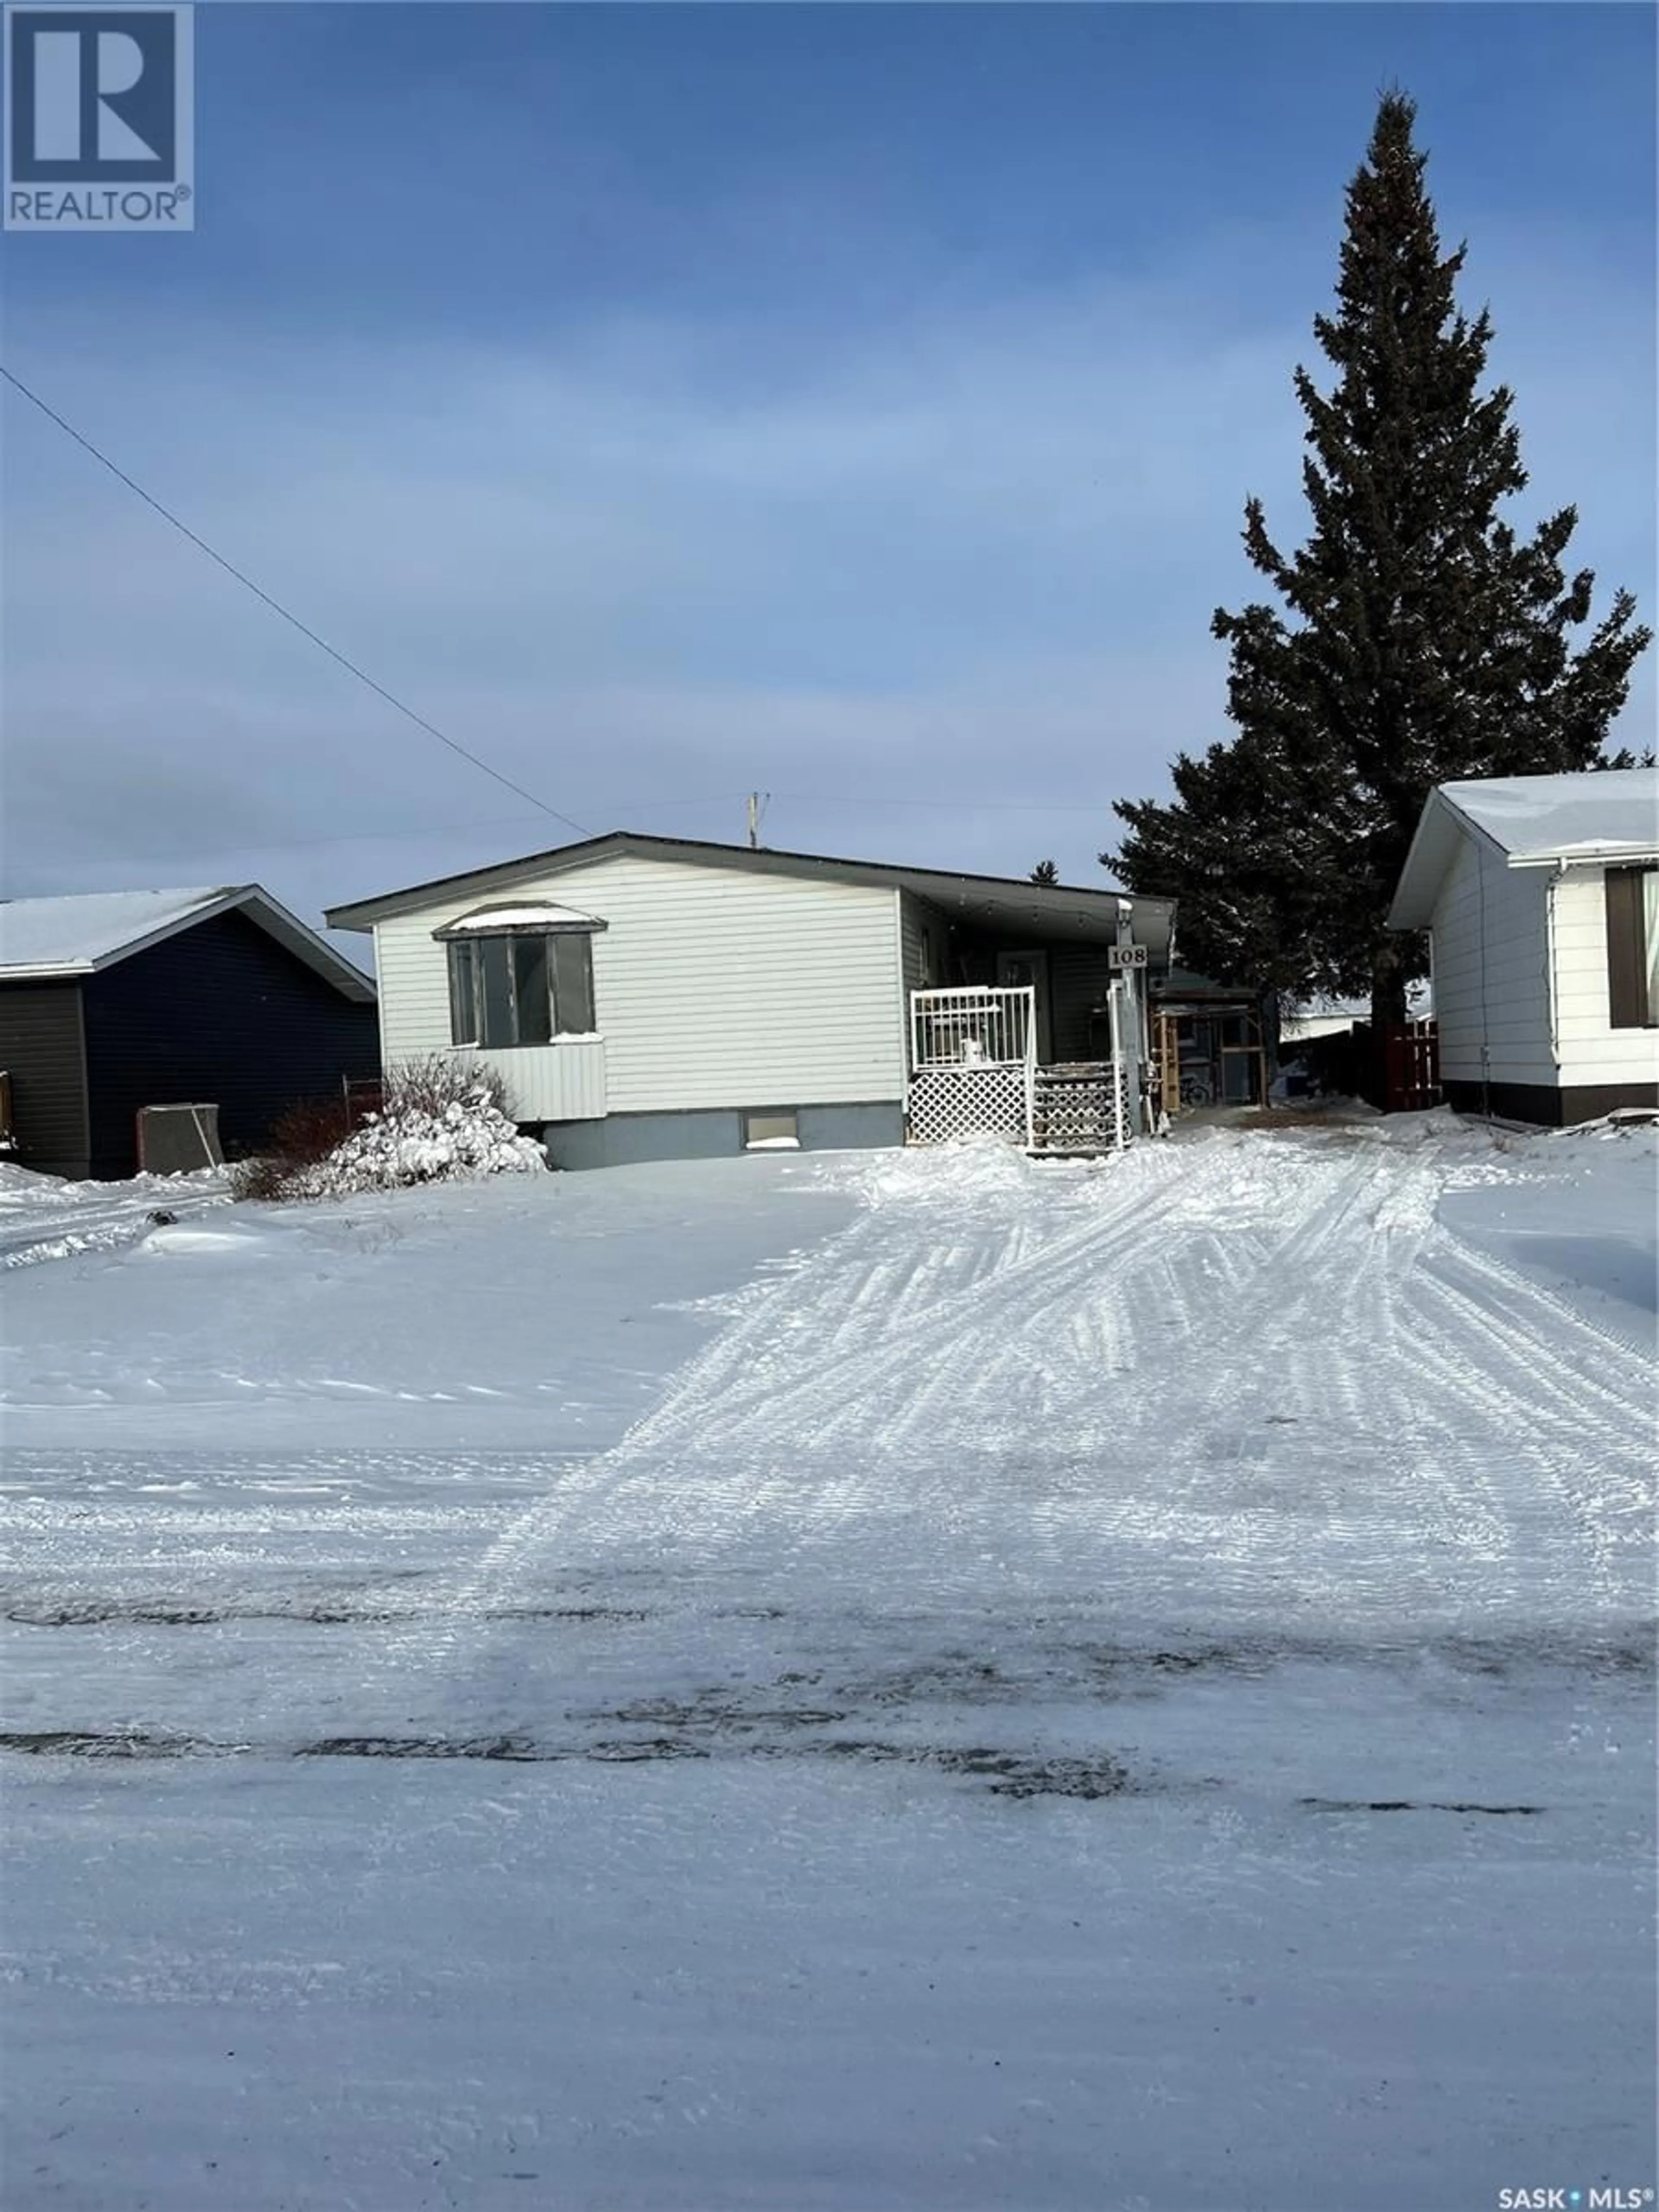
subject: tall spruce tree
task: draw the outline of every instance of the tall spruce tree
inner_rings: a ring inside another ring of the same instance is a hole
[[[1176,896],[1184,957],[1207,971],[1297,994],[1370,994],[1375,1022],[1402,1020],[1407,981],[1425,971],[1425,945],[1388,931],[1383,920],[1425,796],[1444,780],[1610,766],[1602,745],[1650,636],[1626,590],[1576,649],[1572,635],[1590,621],[1594,574],[1563,566],[1577,510],[1565,507],[1521,537],[1502,509],[1527,483],[1507,387],[1482,388],[1492,326],[1487,310],[1468,320],[1454,297],[1467,249],[1443,255],[1413,136],[1414,103],[1394,91],[1382,98],[1365,160],[1348,187],[1335,313],[1315,318],[1314,333],[1336,377],[1328,393],[1299,366],[1294,386],[1307,419],[1303,481],[1312,531],[1288,558],[1270,538],[1261,500],[1247,501],[1243,544],[1279,600],[1214,614],[1212,632],[1231,647],[1227,709],[1237,737],[1175,763],[1172,803],[1121,801],[1115,809],[1129,832],[1103,861],[1129,890]]]

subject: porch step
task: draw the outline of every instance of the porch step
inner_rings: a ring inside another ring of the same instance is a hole
[[[1087,1061],[1054,1064],[1036,1070],[1033,1103],[1033,1150],[1042,1152],[1089,1156],[1114,1149],[1116,1142],[1116,1085],[1109,1062]]]

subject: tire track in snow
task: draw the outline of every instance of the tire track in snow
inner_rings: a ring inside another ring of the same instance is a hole
[[[485,1614],[507,1607],[527,1582],[545,1577],[549,1553],[576,1528],[602,1545],[608,1531],[673,1542],[689,1518],[714,1521],[729,1532],[756,1516],[755,1468],[731,1461],[730,1443],[766,1414],[771,1431],[805,1389],[830,1388],[832,1403],[846,1404],[849,1381],[885,1379],[915,1360],[916,1345],[945,1342],[982,1305],[988,1284],[1001,1290],[1050,1264],[1097,1249],[1120,1226],[1130,1242],[1146,1242],[1155,1226],[1132,1192],[1051,1236],[1030,1220],[1030,1192],[1021,1190],[1018,1205],[988,1208],[984,1217],[1008,1233],[977,1249],[957,1239],[951,1255],[966,1276],[931,1304],[910,1289],[933,1269],[911,1243],[894,1254],[884,1241],[896,1222],[912,1231],[913,1216],[938,1218],[938,1207],[878,1204],[793,1269],[765,1273],[730,1301],[727,1325],[672,1378],[665,1396],[605,1454],[559,1469],[553,1488],[520,1512],[441,1599],[441,1625],[411,1634],[388,1655],[390,1668],[447,1672]],[[882,1298],[884,1282],[904,1284],[915,1318],[896,1328]],[[697,1463],[698,1496],[677,1496],[690,1482],[663,1479],[663,1459],[680,1467]],[[806,1358],[807,1383],[774,1383],[769,1376],[799,1375],[803,1340],[823,1347]],[[861,1348],[872,1340],[884,1348],[873,1358]]]
[[[789,1362],[781,1388],[763,1367],[758,1382],[750,1381],[750,1346],[740,1340],[712,1347],[705,1364],[651,1419],[666,1434],[696,1412],[702,1445],[732,1444],[751,1431],[759,1415],[771,1432],[807,1434],[819,1450],[850,1426],[858,1443],[868,1443],[868,1409],[878,1403],[887,1436],[913,1435],[944,1402],[1008,1402],[1034,1368],[1034,1347],[1048,1334],[1099,1299],[1116,1300],[1109,1333],[1121,1339],[1130,1334],[1133,1317],[1122,1306],[1120,1283],[1159,1256],[1190,1195],[1178,1186],[1146,1194],[1129,1165],[1115,1202],[969,1287],[937,1302],[906,1326],[884,1328],[876,1348],[830,1329],[805,1368]],[[854,1257],[865,1226],[848,1231],[847,1257]],[[816,1315],[799,1334],[811,1338]]]
[[[772,1273],[731,1303],[726,1325],[672,1381],[662,1400],[607,1454],[561,1473],[452,1590],[447,1634],[409,1653],[428,1668],[459,1661],[483,1611],[507,1609],[526,1585],[651,1553],[689,1576],[751,1556],[779,1590],[814,1574],[869,1574],[872,1603],[922,1568],[935,1604],[981,1604],[1012,1486],[1021,1482],[1024,1555],[1001,1564],[1005,1578],[1076,1572],[1080,1547],[1116,1584],[1259,1611],[1291,1588],[1302,1606],[1382,1620],[1413,1609],[1518,1606],[1540,1571],[1556,1588],[1578,1573],[1600,1604],[1616,1603],[1620,1583],[1598,1504],[1560,1463],[1564,1421],[1615,1464],[1621,1498],[1641,1415],[1623,1377],[1641,1364],[1625,1352],[1617,1378],[1579,1389],[1569,1358],[1550,1346],[1569,1310],[1504,1274],[1503,1319],[1488,1316],[1452,1281],[1468,1257],[1434,1218],[1449,1165],[1443,1152],[1310,1137],[1192,1146],[1134,1156],[1084,1189],[1029,1176],[963,1211],[959,1187],[883,1200],[785,1274]],[[1574,1391],[1571,1417],[1551,1397]]]

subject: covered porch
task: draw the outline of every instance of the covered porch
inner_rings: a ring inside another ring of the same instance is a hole
[[[1046,1063],[1038,1057],[1038,1006],[1034,987],[973,986],[911,994],[912,1056],[907,1114],[909,1142],[939,1143],[971,1133],[996,1134],[1030,1152],[1090,1156],[1124,1148],[1134,1133],[1129,1059],[1120,1045],[1103,1059]]]
[[[906,967],[907,1133],[911,1144],[937,1144],[973,1133],[994,1133],[1035,1155],[1085,1157],[1121,1150],[1146,1127],[1151,1048],[1146,984],[1168,964],[1170,913],[1168,903],[1107,891],[975,884],[953,907],[904,894],[902,915]]]

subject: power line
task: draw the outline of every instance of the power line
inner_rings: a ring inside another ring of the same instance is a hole
[[[299,617],[188,526],[4,364],[0,362],[0,377],[140,500],[258,600],[413,725],[535,809],[586,837],[593,834],[588,827],[554,807],[426,719]],[[1062,800],[1044,804],[1010,801],[999,797],[978,800],[939,797],[906,798],[865,793],[807,794],[782,792],[769,795],[796,804],[915,808],[952,811],[1018,812],[1055,816],[1110,806],[1098,799]],[[725,798],[710,798],[647,802],[664,809],[722,803]]]
[[[307,850],[338,845],[409,842],[453,838],[524,823],[524,817],[517,815],[458,823],[431,823],[394,830],[364,830],[303,837],[272,836],[235,844],[222,843],[206,831],[187,845],[144,850],[121,857],[144,863],[201,855],[215,857]],[[647,801],[647,811],[664,811],[712,805],[733,805],[745,795],[739,793],[725,793],[698,798]]]
[[[592,834],[586,827],[549,805],[423,717],[315,631],[198,534],[2,362],[0,377],[155,513],[259,601],[407,720],[460,757],[544,813],[585,837]]]

